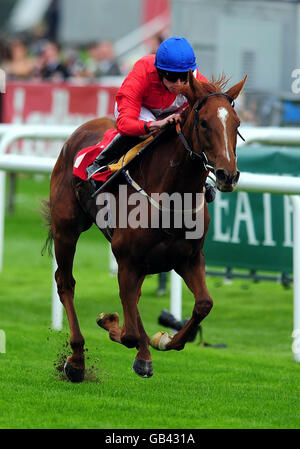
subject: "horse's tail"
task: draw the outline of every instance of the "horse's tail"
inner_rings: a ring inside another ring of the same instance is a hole
[[[41,214],[45,221],[45,224],[48,228],[48,235],[45,243],[42,249],[41,253],[43,256],[47,250],[49,256],[53,256],[52,250],[53,234],[52,232],[50,206],[50,201],[42,200],[41,203]]]

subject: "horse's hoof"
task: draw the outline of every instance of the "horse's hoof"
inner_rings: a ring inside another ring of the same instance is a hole
[[[119,321],[119,314],[116,312],[112,314],[100,313],[96,320],[96,321],[99,326],[105,329],[106,329],[106,325],[107,321],[112,322],[117,322],[118,325]]]
[[[145,378],[149,378],[153,376],[153,368],[152,361],[148,361],[136,358],[135,359],[133,365],[133,369],[135,373],[141,377]]]
[[[166,347],[168,343],[170,343],[173,337],[173,335],[166,332],[159,331],[152,337],[150,341],[150,345],[154,348],[158,350],[164,351],[168,349]]]
[[[71,382],[78,383],[82,382],[84,379],[84,375],[85,371],[84,369],[76,368],[73,366],[68,362],[66,362],[64,366],[64,371],[67,377]]]

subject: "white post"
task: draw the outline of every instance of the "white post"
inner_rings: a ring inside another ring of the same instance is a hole
[[[180,276],[173,270],[171,272],[171,298],[170,311],[173,316],[179,321],[182,319],[182,280]]]
[[[294,294],[294,328],[292,336],[293,336],[293,343],[292,348],[295,362],[300,362],[300,196],[290,196],[293,206],[293,272]]]
[[[110,273],[112,276],[117,275],[118,271],[118,265],[114,255],[111,248],[111,246],[109,243],[109,267]]]
[[[4,171],[0,171],[0,272],[2,271],[3,267],[3,260],[4,240],[4,231],[5,211],[5,181],[6,177]]]
[[[57,265],[55,255],[53,257],[53,266],[52,297],[52,329],[55,330],[62,330],[63,326],[63,307],[60,300],[59,296],[57,292],[57,287],[54,275],[57,268]]]

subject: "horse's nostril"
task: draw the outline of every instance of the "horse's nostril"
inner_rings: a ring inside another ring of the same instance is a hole
[[[239,179],[240,173],[238,170],[234,175],[230,176],[226,170],[222,169],[217,169],[216,171],[216,175],[217,181],[221,184],[225,185],[226,184],[228,185],[237,184],[237,183]]]
[[[228,175],[226,171],[222,169],[217,169],[216,172],[216,177],[219,182],[223,184],[226,184],[228,180]]]
[[[235,175],[233,177],[232,182],[233,184],[237,184],[240,176],[240,172],[238,170]]]

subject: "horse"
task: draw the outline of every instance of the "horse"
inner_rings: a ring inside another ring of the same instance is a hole
[[[104,229],[100,229],[111,243],[111,247],[118,265],[119,292],[125,321],[121,327],[117,313],[101,313],[97,319],[98,325],[108,332],[111,340],[130,348],[136,348],[137,352],[133,365],[134,372],[142,377],[149,378],[154,374],[150,349],[150,340],[144,328],[138,307],[143,281],[147,275],[174,270],[181,276],[194,296],[195,302],[191,318],[175,336],[162,334],[153,339],[152,345],[155,349],[168,350],[182,350],[195,330],[212,309],[213,303],[206,284],[203,247],[210,220],[207,205],[205,200],[203,207],[204,227],[202,235],[195,239],[187,239],[183,229],[142,228],[120,227],[116,226],[110,236]],[[227,81],[224,75],[205,83],[197,81],[190,70],[187,83],[181,89],[181,94],[186,97],[188,105],[182,114],[181,130],[177,134],[172,124],[166,135],[156,142],[155,146],[141,157],[138,164],[131,164],[130,177],[149,195],[153,192],[177,192],[181,194],[202,192],[209,170],[214,172],[218,191],[232,192],[239,179],[236,157],[236,145],[240,121],[234,109],[234,102],[243,88],[247,77],[225,91]],[[50,197],[48,203],[49,232],[46,244],[50,245],[54,240],[54,245],[57,268],[55,275],[59,297],[65,309],[70,329],[70,345],[72,353],[67,359],[64,369],[69,381],[80,382],[84,380],[85,366],[84,349],[85,341],[79,326],[74,303],[75,280],[72,273],[73,261],[79,236],[97,222],[97,214],[100,208],[92,197],[93,189],[90,182],[83,181],[72,174],[74,161],[79,151],[100,141],[107,129],[116,127],[114,121],[106,117],[89,121],[76,129],[63,146],[52,173],[50,185]],[[127,195],[136,191],[125,177],[119,176],[118,186],[128,186]],[[109,191],[114,193],[117,204],[120,200],[116,185],[110,184]]]

